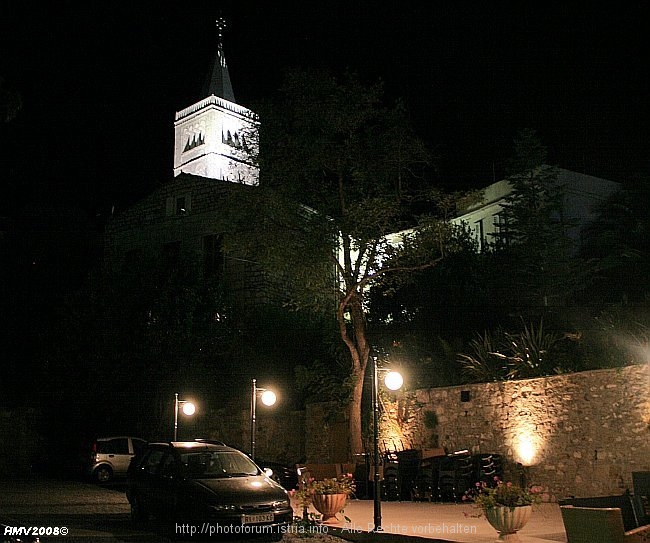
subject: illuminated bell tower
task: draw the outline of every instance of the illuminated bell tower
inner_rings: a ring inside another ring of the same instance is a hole
[[[250,110],[236,103],[223,50],[222,36],[225,25],[223,19],[219,19],[217,23],[218,33],[218,42],[217,53],[204,88],[204,99],[176,113],[174,126],[175,130],[174,176],[184,173],[250,185],[257,185],[259,181],[259,170],[250,157],[257,154],[257,133],[258,125],[257,116]]]

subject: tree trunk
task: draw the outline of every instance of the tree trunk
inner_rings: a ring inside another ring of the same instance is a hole
[[[370,348],[366,336],[366,328],[365,317],[359,296],[351,292],[340,304],[338,314],[339,325],[342,338],[349,350],[351,356],[352,366],[351,376],[353,381],[352,392],[348,408],[349,424],[349,436],[350,460],[354,460],[355,456],[364,452],[362,435],[361,412],[365,373],[370,352]],[[349,312],[351,322],[350,326],[346,321],[345,316],[346,308]],[[352,327],[352,334],[349,333],[348,326]]]
[[[355,456],[364,452],[362,433],[362,423],[361,410],[364,376],[356,376],[348,409],[349,423],[348,421],[349,433],[349,440],[351,460],[355,460]]]

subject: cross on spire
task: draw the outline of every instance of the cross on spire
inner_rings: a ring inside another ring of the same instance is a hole
[[[218,30],[218,38],[220,48],[222,46],[223,32],[227,27],[226,21],[223,17],[219,17],[216,21],[216,25]]]

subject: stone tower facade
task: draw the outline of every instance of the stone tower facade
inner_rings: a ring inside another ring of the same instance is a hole
[[[174,176],[185,173],[208,178],[223,180],[250,185],[257,185],[259,181],[259,171],[252,158],[257,154],[258,119],[254,112],[236,103],[223,50],[222,39],[223,21],[219,20],[217,24],[219,31],[217,53],[204,88],[204,98],[196,103],[177,112],[175,118]]]

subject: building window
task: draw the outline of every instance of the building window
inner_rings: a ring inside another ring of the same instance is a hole
[[[184,193],[186,194],[167,197],[165,205],[166,211],[166,216],[170,217],[184,215],[192,211],[192,202],[191,193]]]
[[[223,236],[219,234],[210,235],[204,236],[202,241],[203,247],[204,273],[206,277],[218,277],[222,275],[224,271],[225,262],[223,250]]]
[[[189,137],[184,148],[183,152],[186,152],[204,144],[205,142],[205,137],[200,133],[196,134],[196,133]]]
[[[505,245],[509,245],[510,241],[510,237],[508,217],[505,213],[501,212],[493,216],[494,217],[495,235],[497,242]]]
[[[478,244],[478,250],[481,251],[483,250],[485,242],[485,238],[484,225],[483,218],[475,222],[475,230],[477,238]]]

